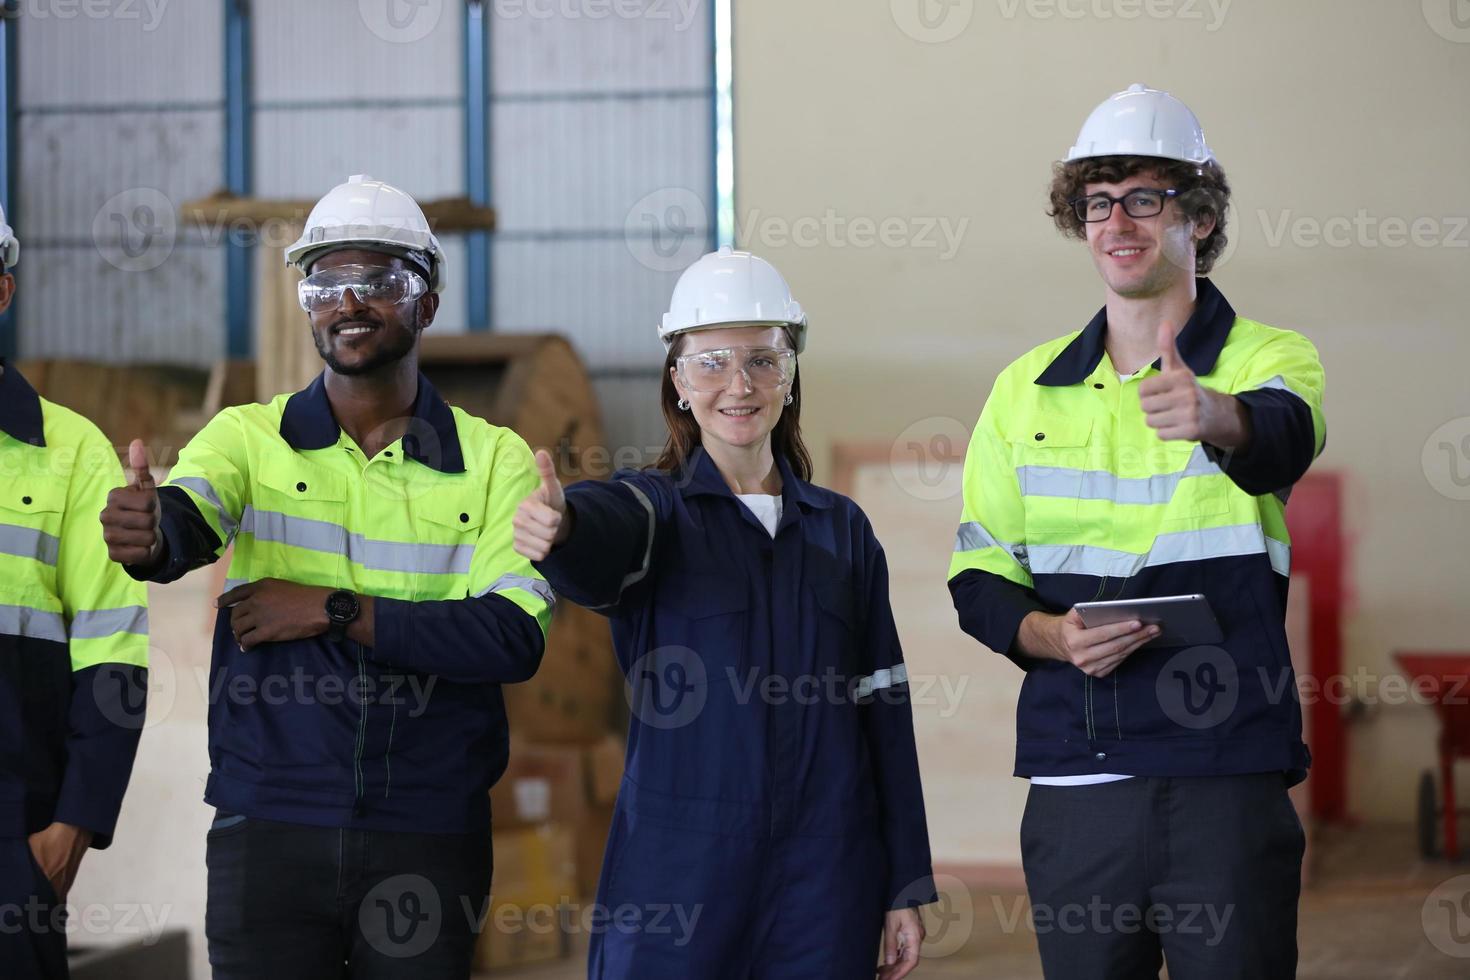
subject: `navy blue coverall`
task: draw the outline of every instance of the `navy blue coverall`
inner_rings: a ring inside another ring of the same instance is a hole
[[[626,766],[599,886],[589,967],[592,980],[872,978],[886,911],[936,900],[904,662],[889,602],[887,563],[866,517],[850,499],[797,479],[781,458],[783,512],[774,538],[732,493],[707,453],[698,448],[679,474],[621,471],[609,482],[581,482],[566,491],[572,535],[536,567],[562,596],[608,615],[620,665],[628,679],[632,710]]]

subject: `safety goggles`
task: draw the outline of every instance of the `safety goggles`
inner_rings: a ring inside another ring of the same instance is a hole
[[[733,347],[705,351],[679,356],[676,360],[676,367],[680,378],[687,388],[703,392],[721,390],[729,386],[737,375],[743,375],[749,385],[756,388],[776,388],[791,383],[795,375],[796,352],[789,348],[747,347]]]
[[[1136,188],[1119,197],[1101,193],[1074,198],[1070,202],[1078,219],[1086,223],[1106,221],[1111,216],[1114,204],[1121,204],[1129,217],[1140,218],[1155,216],[1162,212],[1165,201],[1180,193],[1177,189],[1160,189]]]
[[[309,313],[331,312],[340,308],[346,289],[352,291],[358,303],[380,307],[390,307],[422,296],[428,289],[423,277],[410,270],[357,265],[343,265],[313,273],[298,283],[298,298],[301,306]]]

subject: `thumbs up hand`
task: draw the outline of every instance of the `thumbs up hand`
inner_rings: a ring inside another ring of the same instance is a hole
[[[156,490],[155,485],[148,465],[145,445],[141,440],[133,439],[129,446],[129,460],[127,474],[129,487],[147,490]]]
[[[161,553],[163,541],[159,526],[161,514],[156,486],[148,467],[146,450],[142,441],[134,439],[129,446],[126,486],[111,491],[100,517],[110,559],[121,564],[147,567],[156,563]]]
[[[1236,397],[1202,386],[1179,352],[1176,331],[1172,324],[1163,321],[1158,330],[1159,373],[1144,379],[1139,385],[1140,402],[1148,425],[1153,428],[1161,440],[1179,440],[1208,443],[1222,449],[1244,450],[1250,439],[1249,415]]]
[[[1202,438],[1201,425],[1203,389],[1179,353],[1175,330],[1172,324],[1165,322],[1160,324],[1158,332],[1159,374],[1143,379],[1139,386],[1140,401],[1148,425],[1156,431],[1160,439],[1198,441]]]
[[[534,459],[542,482],[519,506],[513,519],[515,551],[534,562],[544,559],[554,547],[562,543],[570,536],[572,521],[566,519],[568,511],[562,485],[557,477],[551,455],[544,450],[538,450]]]

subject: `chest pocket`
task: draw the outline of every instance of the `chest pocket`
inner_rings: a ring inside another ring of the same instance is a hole
[[[257,512],[265,511],[342,525],[346,496],[345,480],[337,474],[305,465],[294,459],[280,463],[267,462],[256,477],[252,505]]]
[[[749,604],[745,583],[737,578],[716,576],[706,573],[692,573],[661,582],[655,598],[655,632],[651,639],[654,647],[683,647],[694,654],[681,653],[690,684],[748,684],[747,673],[752,665]]]
[[[28,605],[50,605],[40,597],[54,597],[56,592],[56,569],[60,548],[59,538],[65,503],[65,480],[50,483],[23,479],[0,486],[0,559],[3,563],[4,574],[0,574],[0,594],[10,599],[24,599]]]
[[[1079,502],[1086,494],[1086,473],[1097,467],[1098,461],[1088,456],[1093,424],[1091,419],[1041,412],[1019,422],[1008,436],[1024,505],[1027,540],[1034,543],[1044,532],[1073,531],[1079,527]]]
[[[266,461],[254,478],[249,509],[240,531],[253,534],[254,544],[248,549],[249,567],[237,570],[232,564],[231,574],[252,577],[283,577],[308,584],[342,586],[349,556],[349,536],[345,526],[346,494],[345,482],[340,476],[302,463],[294,456],[279,462]],[[276,550],[276,544],[293,548],[289,554]]]
[[[414,530],[417,543],[415,587],[419,600],[430,599],[462,598],[478,588],[483,589],[493,583],[471,581],[470,577],[475,548],[484,526],[486,501],[483,487],[473,490],[467,488],[430,491],[419,496],[412,502]]]

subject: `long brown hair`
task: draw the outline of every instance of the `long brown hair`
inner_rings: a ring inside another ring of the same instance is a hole
[[[680,472],[695,448],[702,444],[701,430],[692,413],[678,408],[680,396],[672,378],[672,370],[683,349],[687,333],[676,337],[666,358],[661,385],[660,404],[669,432],[668,440],[653,468],[670,473]],[[785,460],[797,478],[810,483],[813,471],[811,458],[800,432],[801,382],[799,368],[790,388],[792,403],[785,406],[771,434],[773,455]],[[791,342],[790,332],[782,328]]]

